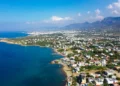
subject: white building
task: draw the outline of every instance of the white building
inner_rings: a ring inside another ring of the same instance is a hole
[[[106,66],[107,63],[105,59],[102,59],[101,62],[101,66]]]

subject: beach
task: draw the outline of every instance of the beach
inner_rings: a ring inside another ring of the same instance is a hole
[[[67,76],[68,77],[72,76],[72,71],[71,70],[67,65],[63,64],[62,63],[63,67],[63,70]]]
[[[11,44],[16,44],[16,43],[12,41],[8,41],[10,40],[3,38],[5,39],[0,39],[0,42],[3,42]]]

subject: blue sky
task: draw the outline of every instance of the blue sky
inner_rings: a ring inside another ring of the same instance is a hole
[[[34,28],[39,29],[45,27],[62,26],[73,23],[85,22],[86,21],[91,22],[99,20],[101,20],[105,17],[114,16],[119,16],[120,14],[120,0],[0,0],[0,30],[28,30]]]

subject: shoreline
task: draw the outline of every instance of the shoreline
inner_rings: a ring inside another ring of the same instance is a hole
[[[65,78],[66,82],[65,86],[67,85],[68,79],[71,75],[72,77],[72,73],[71,68],[70,68],[65,64],[61,62],[62,63],[58,63],[58,64],[62,65],[62,70],[65,74],[66,76],[66,80]],[[13,44],[23,46],[32,46],[45,47],[47,48],[47,46],[43,46],[35,45],[25,45],[18,43],[13,42],[6,39],[1,39],[0,42],[6,43],[9,44]],[[53,51],[59,55],[63,56],[64,59],[66,56],[57,51],[57,49],[49,47],[49,48],[53,49]],[[61,59],[57,59],[52,61],[51,62],[57,61],[55,60],[59,60]],[[55,64],[56,64],[56,63],[52,63]]]
[[[20,43],[11,42],[7,40],[3,39],[1,40],[0,41],[1,42],[9,44],[13,44],[23,46],[34,46],[43,47],[47,48],[47,46],[34,45],[24,45]]]

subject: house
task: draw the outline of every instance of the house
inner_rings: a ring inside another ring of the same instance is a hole
[[[63,63],[69,62],[70,61],[69,58],[63,58],[61,59]]]
[[[98,57],[98,54],[95,54],[96,57]]]
[[[112,85],[114,85],[118,83],[118,81],[114,78],[105,78],[105,79],[107,83],[107,84]]]
[[[85,63],[83,62],[79,62],[78,65],[79,67],[84,66],[85,66]]]
[[[106,59],[102,59],[101,62],[101,66],[106,66],[107,62],[106,63]]]
[[[70,60],[70,63],[73,64],[75,63],[75,60]]]
[[[72,67],[75,67],[73,68],[77,67],[77,64],[72,64]]]
[[[85,55],[85,58],[90,59],[92,57],[89,55]]]
[[[86,63],[85,62],[85,66],[88,66],[90,64]]]
[[[86,86],[87,82],[86,81],[86,74],[82,73],[77,77],[77,82],[82,86]]]
[[[94,64],[97,65],[101,65],[101,62],[98,60],[94,60]]]
[[[113,53],[109,53],[110,56],[113,56]]]
[[[88,80],[89,83],[91,83],[96,79],[93,77],[89,77]]]
[[[91,75],[95,78],[97,78],[101,76],[101,74],[96,74],[92,73],[89,75]]]
[[[104,71],[104,74],[108,76],[110,75],[114,75],[114,72],[111,70],[108,70]]]
[[[80,68],[79,67],[75,67],[75,71],[77,74],[80,70]]]
[[[111,63],[116,66],[117,66],[117,63],[115,62]]]
[[[70,57],[70,60],[74,60],[75,58],[74,57]]]
[[[80,50],[75,50],[79,53],[82,51]]]
[[[95,79],[95,84],[96,86],[100,86],[103,85],[104,81],[104,78],[99,78]]]
[[[115,68],[118,72],[120,70],[120,66],[116,66]]]

